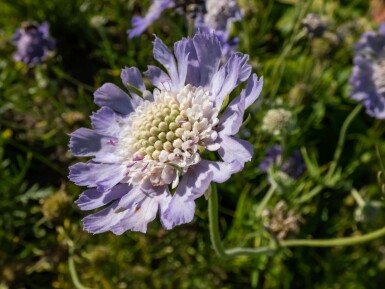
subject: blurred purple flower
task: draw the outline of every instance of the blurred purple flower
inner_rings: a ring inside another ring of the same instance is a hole
[[[55,46],[55,42],[50,38],[49,33],[49,26],[48,22],[44,22],[38,26],[34,24],[28,23],[23,25],[24,27],[17,29],[16,33],[13,35],[13,39],[12,43],[17,49],[13,56],[15,61],[21,61],[32,66],[39,63],[42,63],[48,52],[48,51],[53,50]]]
[[[351,85],[351,97],[361,102],[365,107],[368,114],[373,117],[381,119],[385,119],[385,22],[380,25],[379,32],[371,31],[364,33],[358,43],[356,43],[355,48],[354,67],[349,81]]]
[[[241,10],[238,5],[236,0],[206,0],[206,10],[207,12],[204,17],[204,21],[207,26],[211,29],[227,34],[231,23],[242,20],[243,14]]]
[[[153,93],[146,90],[142,77],[138,69],[134,67],[122,69],[121,79],[129,94],[111,83],[106,83],[94,93],[95,103],[102,108],[91,116],[92,129],[81,128],[71,134],[70,149],[75,156],[95,157],[86,163],[78,163],[70,167],[69,179],[78,185],[89,187],[76,202],[82,210],[90,210],[105,207],[99,211],[84,218],[84,229],[92,233],[100,233],[110,231],[118,235],[128,230],[146,232],[148,223],[155,219],[158,209],[162,226],[168,230],[175,226],[192,221],[195,209],[195,200],[204,194],[212,181],[219,183],[225,182],[231,175],[242,170],[245,162],[251,159],[254,147],[248,142],[233,136],[239,131],[243,120],[244,111],[259,97],[264,80],[251,73],[251,67],[248,63],[248,55],[234,53],[225,64],[221,65],[222,53],[220,43],[215,35],[198,32],[193,38],[185,38],[175,43],[173,54],[158,37],[154,43],[154,58],[166,69],[167,73],[155,66],[150,65],[144,75],[156,87]],[[247,80],[247,84],[240,94],[228,106],[223,113],[220,113],[223,101],[238,85]],[[202,159],[201,149],[216,152],[222,160],[214,161]],[[172,195],[169,189],[175,189]],[[143,98],[138,95],[139,91]]]
[[[171,0],[153,0],[153,1],[145,17],[142,17],[134,16],[131,21],[134,28],[127,31],[129,39],[141,35],[146,28],[150,26],[153,22],[159,18],[161,13],[166,9],[169,8],[173,8],[175,5],[175,1]]]
[[[222,0],[190,1],[183,1],[183,5],[179,4],[180,1],[174,0],[153,0],[152,4],[149,9],[145,17],[138,17],[136,16],[132,18],[132,24],[134,28],[127,31],[129,39],[141,35],[146,28],[159,18],[161,13],[166,9],[171,8],[177,8],[200,5],[205,7],[198,9],[193,9],[195,18],[194,25],[195,32],[200,31],[206,33],[215,33],[222,47],[222,62],[225,62],[236,49],[239,42],[239,38],[230,38],[230,24],[233,22],[242,20],[242,12],[237,4],[236,0]]]
[[[269,148],[265,157],[263,161],[259,164],[259,169],[264,172],[267,172],[271,166],[280,166],[280,170],[285,173],[290,177],[294,179],[298,179],[302,174],[305,169],[305,165],[299,150],[294,151],[293,155],[284,160],[283,159],[281,146],[277,144]]]

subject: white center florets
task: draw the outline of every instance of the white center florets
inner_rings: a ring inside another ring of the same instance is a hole
[[[218,122],[218,115],[219,111],[210,100],[210,95],[207,89],[186,85],[180,92],[173,92],[168,90],[154,91],[154,101],[145,100],[134,112],[130,114],[123,125],[119,138],[118,153],[124,160],[124,164],[127,168],[127,183],[138,184],[148,179],[155,186],[171,184],[173,188],[178,184],[180,176],[191,166],[201,161],[199,147],[203,148],[217,139],[215,128]]]

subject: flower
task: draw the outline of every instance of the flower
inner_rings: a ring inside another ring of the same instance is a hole
[[[43,22],[40,26],[30,23],[22,24],[22,28],[18,29],[14,35],[12,43],[17,49],[13,56],[15,61],[21,61],[32,66],[39,63],[42,63],[46,56],[49,51],[54,49],[55,43],[49,36],[49,26],[48,22]]]
[[[272,134],[277,136],[281,134],[285,131],[289,129],[293,125],[292,116],[291,112],[285,109],[281,108],[276,108],[278,109],[270,109],[263,118],[262,129]]]
[[[206,25],[210,28],[216,31],[220,31],[225,33],[229,30],[229,25],[233,22],[242,20],[242,12],[238,5],[236,0],[206,0],[206,10],[207,12],[204,17]]]
[[[327,28],[327,24],[325,20],[318,14],[313,13],[309,13],[302,21],[302,24],[305,31],[310,37],[318,38],[322,37]]]
[[[122,69],[121,78],[129,93],[128,95],[114,84],[106,83],[94,93],[95,103],[102,108],[91,116],[92,129],[81,128],[71,134],[70,149],[75,156],[95,157],[86,163],[78,163],[70,167],[69,179],[78,185],[89,187],[76,202],[81,210],[90,210],[105,206],[105,208],[84,218],[84,229],[93,233],[111,231],[116,234],[121,234],[127,230],[146,232],[148,223],[155,219],[158,209],[162,226],[168,230],[175,226],[192,221],[195,209],[195,200],[204,194],[212,181],[219,183],[226,181],[231,175],[242,170],[244,163],[251,159],[253,151],[251,143],[233,136],[238,132],[243,121],[244,112],[258,97],[262,89],[263,79],[251,74],[251,67],[248,63],[248,55],[234,53],[224,65],[220,65],[222,55],[219,40],[212,34],[198,33],[192,38],[183,39],[174,44],[174,56],[158,37],[154,42],[154,57],[166,69],[168,73],[155,66],[150,65],[144,75],[156,87],[152,93],[145,88],[143,80],[138,69],[134,67]],[[246,86],[221,114],[220,110],[224,100],[237,85],[247,80]],[[221,161],[212,161],[204,159],[202,154],[204,150],[215,152],[220,156]]]
[[[266,209],[263,211],[263,215],[265,218],[264,226],[269,232],[273,233],[278,240],[282,240],[293,235],[297,234],[300,228],[300,226],[304,221],[302,217],[293,211],[288,209],[286,202],[281,200],[277,203],[273,209]]]
[[[152,4],[149,9],[145,17],[132,17],[132,24],[134,28],[127,31],[129,40],[142,34],[144,30],[160,17],[160,14],[165,10],[169,8],[177,8],[180,10],[184,10],[185,14],[193,14],[194,22],[194,32],[215,33],[222,47],[222,62],[225,62],[236,49],[239,42],[239,38],[230,38],[230,26],[232,22],[241,21],[243,13],[235,0],[205,0],[207,1],[199,0],[180,1],[170,0],[153,0]]]
[[[233,22],[242,20],[242,12],[235,0],[216,0],[196,1],[192,0],[186,1],[181,1],[182,4],[175,0],[153,0],[153,1],[145,17],[132,17],[132,24],[134,28],[127,31],[130,39],[143,33],[144,30],[160,17],[160,14],[165,10],[169,8],[182,8],[187,11],[189,6],[203,6],[205,8],[193,9],[194,15],[198,20],[194,22],[196,30],[202,28],[202,25],[211,30],[227,35],[229,30],[229,26]],[[206,13],[201,12],[206,10]]]
[[[161,13],[168,8],[171,8],[175,6],[175,1],[171,0],[153,0],[153,1],[145,17],[142,17],[134,16],[131,21],[134,28],[127,31],[129,39],[141,35],[146,28],[150,26],[153,22],[159,18]]]
[[[352,98],[361,102],[365,106],[367,114],[373,117],[381,119],[385,119],[385,22],[381,24],[378,32],[372,31],[364,33],[359,41],[355,46],[354,67],[349,81],[351,85],[351,89],[350,94]]]
[[[305,169],[305,165],[299,150],[295,150],[292,156],[288,157],[285,161],[283,158],[282,151],[282,147],[277,144],[268,149],[266,156],[260,164],[259,169],[264,172],[267,172],[271,166],[279,166],[280,170],[293,179],[298,179],[302,174]]]

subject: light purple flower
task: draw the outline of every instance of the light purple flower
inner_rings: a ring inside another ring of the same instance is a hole
[[[290,177],[294,179],[298,179],[302,174],[305,169],[305,165],[299,150],[295,150],[291,156],[284,160],[282,153],[282,147],[278,144],[269,148],[265,157],[259,166],[260,170],[264,172],[267,172],[271,166],[277,166],[281,168],[279,169]]]
[[[381,24],[378,32],[372,31],[364,33],[359,41],[355,46],[354,67],[349,81],[351,85],[351,97],[361,102],[365,107],[368,114],[373,117],[381,119],[385,119],[385,22]]]
[[[251,73],[251,67],[248,63],[248,55],[234,53],[225,64],[221,65],[221,46],[215,35],[198,33],[192,38],[183,39],[174,44],[174,54],[157,37],[154,42],[154,57],[168,72],[150,65],[144,74],[155,87],[153,93],[146,90],[142,77],[138,69],[134,67],[122,69],[121,77],[128,94],[112,83],[106,83],[94,93],[95,103],[102,108],[91,116],[92,129],[81,128],[71,134],[70,149],[74,155],[94,158],[86,163],[78,163],[70,167],[69,179],[78,185],[89,187],[76,202],[82,210],[90,210],[105,207],[99,211],[84,218],[84,229],[92,233],[99,233],[109,231],[119,235],[128,230],[146,232],[148,223],[154,220],[159,210],[161,224],[167,229],[192,221],[195,209],[195,200],[204,194],[211,182],[223,183],[233,174],[241,171],[245,163],[251,159],[253,152],[252,144],[233,136],[238,132],[243,121],[244,111],[259,97],[264,80]],[[237,86],[247,80],[246,86],[220,114],[223,101]],[[221,160],[215,161],[203,159],[201,154],[202,150],[217,152]],[[137,95],[139,89],[144,98]]]
[[[161,14],[165,9],[174,7],[175,5],[175,1],[171,0],[153,0],[153,1],[145,17],[142,17],[134,16],[131,21],[134,28],[127,31],[129,39],[141,35],[143,32],[145,30],[156,20],[160,17]]]
[[[202,2],[204,8],[198,10],[196,17],[198,19],[195,23],[195,29],[209,29],[211,33],[214,31],[224,36],[225,36],[227,42],[230,25],[233,22],[242,20],[243,14],[238,5],[236,0],[207,0]],[[197,1],[183,1],[184,5],[180,5],[176,0],[153,0],[153,1],[145,17],[132,17],[132,24],[134,28],[127,31],[129,39],[141,35],[145,29],[151,25],[154,21],[158,19],[163,11],[169,8],[176,8],[180,6],[186,7],[190,5],[202,5],[195,2]],[[202,9],[207,13],[201,13]]]
[[[17,50],[14,54],[13,57],[15,61],[21,61],[32,66],[39,63],[42,63],[48,52],[49,51],[54,49],[55,43],[49,36],[49,25],[47,22],[43,22],[42,24],[38,26],[30,23],[25,24],[23,28],[17,29],[16,33],[13,36],[13,45],[16,46]]]
[[[243,15],[242,11],[239,7],[236,0],[206,0],[206,10],[207,12],[204,17],[204,21],[207,26],[212,29],[216,31],[220,31],[224,33],[228,33],[227,32],[231,23],[242,20]]]

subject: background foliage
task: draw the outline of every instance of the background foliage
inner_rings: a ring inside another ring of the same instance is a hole
[[[83,190],[67,181],[67,166],[78,161],[67,152],[68,134],[81,126],[89,126],[89,114],[96,109],[92,97],[93,91],[106,81],[120,85],[120,69],[125,66],[136,66],[143,72],[148,64],[153,64],[151,45],[153,32],[170,45],[187,34],[182,17],[167,11],[144,35],[129,41],[126,35],[133,14],[144,14],[150,1],[128,0],[51,0],[1,0],[0,6],[0,288],[82,288],[79,281],[88,288],[293,288],[345,289],[380,288],[385,281],[385,253],[384,238],[363,245],[328,248],[290,248],[254,258],[240,257],[225,262],[217,257],[211,246],[207,228],[207,201],[200,198],[194,222],[168,231],[163,230],[158,221],[151,224],[147,234],[128,232],[118,237],[110,233],[92,235],[82,231],[81,220],[83,213],[72,203]],[[375,28],[385,10],[380,1],[294,0],[240,0],[245,16],[244,21],[235,24],[232,33],[241,39],[239,50],[250,55],[254,70],[265,79],[261,105],[250,110],[250,120],[242,132],[254,144],[255,156],[242,173],[233,176],[230,181],[217,187],[220,194],[220,225],[226,245],[257,246],[268,243],[272,238],[266,215],[257,214],[260,204],[268,189],[267,176],[257,168],[268,147],[280,141],[261,129],[262,118],[270,108],[284,107],[292,113],[294,126],[285,139],[285,147],[289,152],[297,148],[310,157],[307,169],[299,180],[283,180],[278,191],[266,205],[271,212],[282,199],[287,210],[299,218],[299,230],[290,233],[297,238],[329,238],[363,234],[385,225],[383,210],[383,194],[376,178],[380,165],[376,150],[385,157],[384,122],[367,116],[362,110],[349,127],[346,142],[334,175],[327,176],[343,122],[358,103],[349,99],[348,79],[352,68],[353,46],[363,31]],[[22,21],[50,22],[52,37],[56,39],[56,50],[44,64],[31,68],[12,60],[11,36]],[[310,12],[321,14],[328,22],[328,36],[313,38],[304,35],[301,20]],[[364,206],[357,204],[357,193],[362,199]]]

